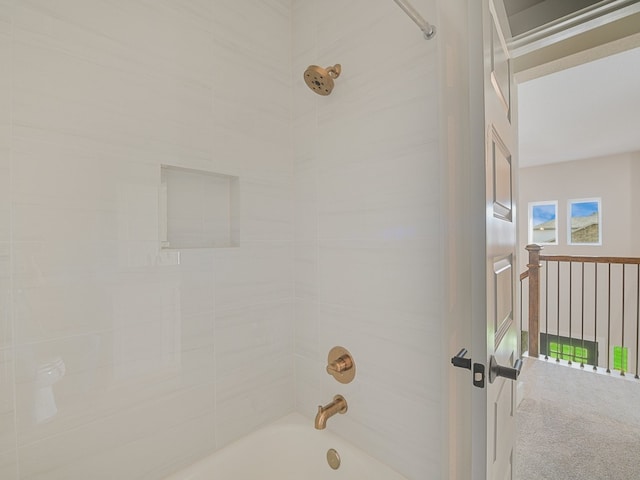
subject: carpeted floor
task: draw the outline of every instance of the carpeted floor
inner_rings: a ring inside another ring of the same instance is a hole
[[[524,388],[524,397],[518,408],[518,435],[516,445],[516,480],[640,480],[640,380],[615,378],[615,375],[602,375],[572,367],[558,365],[553,361],[527,359],[521,378]]]

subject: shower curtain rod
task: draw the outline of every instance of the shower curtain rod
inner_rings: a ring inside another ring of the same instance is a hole
[[[436,28],[424,19],[407,0],[394,0],[397,5],[418,25],[423,32],[425,39],[429,40],[435,36],[436,32]]]

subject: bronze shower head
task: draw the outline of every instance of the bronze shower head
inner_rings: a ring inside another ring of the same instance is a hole
[[[341,72],[341,64],[337,64],[330,67],[324,68],[314,65],[309,66],[304,73],[304,79],[308,87],[318,94],[325,96],[330,94],[334,86],[334,79],[338,78]]]

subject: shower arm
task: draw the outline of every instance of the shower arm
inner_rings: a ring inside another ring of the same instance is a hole
[[[435,26],[426,21],[410,3],[406,0],[394,0],[397,5],[417,24],[424,34],[425,39],[429,40],[433,38],[436,34],[436,30]]]

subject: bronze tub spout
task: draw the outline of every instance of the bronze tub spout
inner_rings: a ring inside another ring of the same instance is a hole
[[[336,395],[332,402],[331,402],[325,406],[318,406],[318,412],[315,419],[315,428],[320,430],[326,428],[326,423],[328,419],[338,413],[343,414],[347,411],[347,403],[345,399],[340,395]]]

